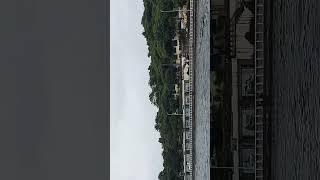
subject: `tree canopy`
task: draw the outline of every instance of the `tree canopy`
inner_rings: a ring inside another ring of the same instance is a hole
[[[172,94],[172,91],[175,83],[181,83],[176,81],[176,69],[169,66],[162,66],[165,64],[174,63],[175,59],[173,44],[172,38],[174,38],[176,30],[176,19],[177,13],[162,13],[161,10],[170,10],[182,5],[183,0],[144,0],[144,13],[141,22],[144,28],[143,34],[147,41],[148,49],[148,56],[150,57],[151,61],[149,68],[149,84],[152,90],[149,96],[151,102],[159,108],[155,120],[155,129],[160,132],[160,136],[159,141],[162,145],[163,150],[162,154],[164,161],[163,163],[164,169],[159,173],[158,178],[167,180],[182,179],[179,174],[183,168],[182,143],[182,117],[178,116],[168,116],[167,113],[172,113],[179,109],[179,98],[175,99]]]

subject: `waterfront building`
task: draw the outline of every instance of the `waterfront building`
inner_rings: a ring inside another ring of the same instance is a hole
[[[263,134],[264,126],[264,101],[263,96],[264,78],[263,25],[263,16],[264,0],[258,0],[233,1],[229,0],[223,1],[217,0],[213,0],[211,6],[211,26],[214,38],[212,39],[213,47],[211,52],[215,61],[219,58],[223,58],[226,71],[226,87],[230,93],[230,113],[231,127],[232,131],[230,135],[230,149],[232,153],[232,164],[220,164],[213,166],[214,172],[222,171],[231,176],[224,176],[225,178],[235,180],[260,180],[264,179],[264,138]],[[215,160],[216,154],[212,152],[211,159]],[[225,20],[225,23],[220,24],[220,20]]]
[[[187,7],[185,4],[181,9],[179,6],[179,12],[178,16],[180,24],[180,28],[184,30],[185,30],[189,29],[187,28],[188,18],[188,12]]]

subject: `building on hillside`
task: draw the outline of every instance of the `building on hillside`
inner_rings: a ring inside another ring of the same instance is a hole
[[[188,13],[187,6],[185,5],[181,8],[179,8],[180,11],[179,12],[178,19],[179,17],[180,24],[180,28],[185,30],[188,31],[187,25],[188,21]]]
[[[177,32],[173,40],[174,44],[175,51],[174,55],[176,56],[176,64],[180,64],[181,62],[181,49],[180,38],[178,33]]]
[[[192,101],[190,98],[191,88],[189,83],[190,79],[189,72],[189,61],[186,56],[182,56],[181,59],[181,72],[182,70],[181,77],[181,88],[182,96],[183,102],[182,100],[183,120],[183,149],[184,169],[182,174],[184,178],[184,180],[191,180],[193,179],[192,175],[193,169],[192,171],[193,163],[193,155],[192,150],[193,152],[192,143],[192,119],[191,115],[192,107],[191,105]]]
[[[180,89],[178,84],[175,84],[174,87],[174,94],[173,95],[176,100],[179,96],[180,94]]]

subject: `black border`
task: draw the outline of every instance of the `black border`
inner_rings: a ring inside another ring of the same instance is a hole
[[[105,21],[102,25],[106,31],[98,34],[82,32],[80,33],[88,38],[95,36],[101,39],[90,41],[94,44],[99,44],[99,51],[98,59],[92,59],[105,67],[100,67],[99,78],[102,77],[98,82],[106,83],[100,86],[103,88],[99,102],[103,102],[103,108],[99,109],[99,113],[104,115],[95,119],[84,119],[83,125],[92,122],[105,125],[105,127],[99,127],[97,135],[94,135],[100,139],[92,143],[96,145],[104,143],[99,150],[99,154],[85,154],[83,150],[81,153],[74,152],[78,146],[67,145],[69,149],[64,152],[63,156],[67,156],[78,157],[80,154],[92,159],[93,164],[98,166],[99,163],[104,161],[104,167],[99,167],[99,178],[91,180],[100,180],[110,179],[110,65],[110,0],[38,0],[22,1],[2,0],[0,4],[0,20],[2,23],[2,28],[0,28],[0,123],[0,166],[1,168],[0,179],[17,179],[26,172],[23,179],[27,180],[31,179],[36,180],[40,177],[27,172],[29,171],[42,173],[48,169],[42,169],[38,163],[30,164],[26,161],[36,159],[40,151],[36,148],[29,148],[27,153],[16,147],[21,146],[17,139],[21,138],[21,133],[19,138],[16,137],[21,129],[29,127],[18,127],[21,122],[21,112],[17,106],[17,93],[22,92],[18,87],[26,87],[31,86],[30,90],[40,88],[41,96],[35,93],[31,94],[36,97],[43,97],[50,96],[56,89],[46,89],[41,86],[42,74],[47,74],[46,69],[41,69],[44,62],[49,62],[60,59],[53,59],[45,52],[41,52],[43,49],[51,51],[53,50],[43,48],[42,40],[46,41],[44,44],[49,46],[56,41],[37,34],[47,30],[45,26],[50,26],[53,22],[47,21],[45,25],[41,24],[39,29],[39,20],[43,14],[49,15],[48,19],[57,17],[59,20],[63,20],[64,16],[69,19],[64,22],[76,23],[74,27],[69,24],[62,24],[74,29],[82,24],[80,14],[88,14],[92,18],[95,13],[95,10],[100,11],[98,16]],[[55,146],[60,146],[60,151],[63,143],[59,142],[64,137],[77,141],[82,141],[75,136],[82,133],[81,130],[87,131],[87,127],[78,128],[76,124],[68,134],[60,135]],[[25,119],[29,123],[41,124],[48,119],[44,119],[42,115],[38,115],[36,110],[32,110],[32,114],[26,114],[32,118]],[[19,71],[24,68],[28,69],[26,72],[34,75],[27,78],[32,83],[26,84],[21,80],[23,76]],[[27,102],[23,105],[36,104],[36,108],[47,105],[47,100],[34,100],[35,102]],[[64,47],[62,43],[63,52],[58,52],[52,56],[57,57],[62,57],[64,52],[75,50],[70,46]],[[77,56],[69,53],[69,57],[73,59],[71,62],[84,67],[82,63],[90,62],[86,60],[77,63]],[[89,174],[84,171],[78,170],[74,167],[70,167],[69,172],[76,173],[80,176]],[[22,168],[28,169],[26,170],[21,170],[21,163],[18,157],[20,152],[24,154],[25,161]],[[95,98],[90,101],[84,101],[79,103],[84,107],[95,103]],[[75,43],[79,43],[79,41],[66,36],[66,40],[70,44]],[[60,131],[67,128],[54,127],[54,133],[59,135]],[[29,61],[36,64],[30,71],[30,67],[23,67],[23,65],[28,65]],[[62,76],[59,71],[55,72],[51,70],[51,76]],[[77,119],[73,119],[68,122],[68,128],[73,123],[77,123]],[[36,143],[41,136],[42,132],[33,137]],[[54,172],[59,166],[50,167],[50,172]],[[72,88],[67,87],[68,94],[72,94]],[[65,101],[60,98],[58,101],[62,106]],[[77,49],[78,50],[89,45],[82,43],[82,47]],[[21,47],[25,47],[24,53],[21,53]],[[81,85],[76,78],[77,87]],[[36,157],[28,157],[29,153]],[[75,107],[71,113],[76,113]],[[32,129],[26,132],[32,134]],[[64,165],[63,159],[59,164]],[[59,66],[55,70],[62,70]],[[42,126],[33,128],[37,130]],[[52,179],[55,177],[47,177],[47,179]],[[87,32],[92,32],[93,27]],[[75,37],[80,36],[75,32]],[[37,45],[37,40],[42,45]],[[56,11],[50,11],[56,7]],[[84,9],[83,13],[81,12],[80,8]],[[82,92],[74,92],[81,95]],[[49,14],[45,11],[50,9]],[[36,59],[26,58],[28,56]],[[59,85],[63,84],[57,80]],[[49,95],[44,93],[50,91]],[[82,85],[90,84],[86,82]],[[67,14],[61,14],[61,11]],[[73,114],[69,117],[75,117]],[[70,179],[68,176],[64,179]],[[80,3],[81,7],[77,7]],[[70,13],[71,17],[67,17]],[[75,163],[69,161],[70,164]],[[51,7],[52,4],[56,6]],[[46,180],[41,178],[39,180]]]

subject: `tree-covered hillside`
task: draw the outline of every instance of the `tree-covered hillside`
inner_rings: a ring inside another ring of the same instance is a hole
[[[159,141],[162,145],[163,149],[164,169],[159,174],[159,179],[173,180],[174,179],[183,179],[179,176],[179,172],[183,169],[182,142],[182,117],[178,116],[168,116],[167,113],[174,113],[179,107],[179,99],[174,99],[172,91],[175,83],[179,83],[176,78],[176,69],[169,66],[163,66],[163,64],[175,63],[173,43],[172,39],[174,38],[176,29],[176,19],[177,13],[162,13],[161,10],[170,10],[176,8],[184,2],[177,0],[144,0],[144,5],[145,9],[141,22],[144,28],[143,34],[147,41],[148,49],[149,50],[148,55],[151,59],[151,63],[149,67],[149,73],[150,77],[149,84],[152,89],[152,91],[149,96],[151,102],[159,108],[159,109],[155,118],[155,127],[160,133],[161,137]]]

